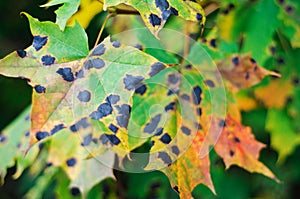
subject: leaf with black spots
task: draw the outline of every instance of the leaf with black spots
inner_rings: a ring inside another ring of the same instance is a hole
[[[104,4],[103,8],[106,10],[111,7],[116,6],[123,3],[132,7],[137,10],[140,14],[144,22],[151,32],[158,38],[158,33],[163,27],[167,20],[170,16],[172,14],[176,16],[180,16],[186,20],[197,22],[203,25],[206,19],[203,8],[197,3],[191,1],[171,0],[154,0],[146,1],[124,0],[120,0],[108,1],[104,0]]]

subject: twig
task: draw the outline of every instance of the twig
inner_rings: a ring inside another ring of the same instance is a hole
[[[94,48],[96,47],[99,42],[100,39],[106,24],[109,18],[111,18],[114,14],[113,13],[109,13],[106,17],[102,25],[97,38],[95,43]]]

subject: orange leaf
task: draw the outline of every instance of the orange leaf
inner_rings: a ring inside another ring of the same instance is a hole
[[[229,116],[226,120],[224,129],[219,138],[218,141],[214,147],[218,155],[222,157],[224,161],[227,169],[232,165],[237,165],[251,172],[255,172],[260,173],[275,180],[279,182],[275,175],[262,163],[258,160],[260,151],[265,145],[257,141],[251,131],[250,127],[246,127],[237,122]]]

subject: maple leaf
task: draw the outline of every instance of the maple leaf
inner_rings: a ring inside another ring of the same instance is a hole
[[[37,52],[47,44],[48,40],[50,45],[52,40],[58,38],[43,36],[34,36],[33,45],[24,51],[18,51],[9,55],[0,62],[0,73],[12,77],[22,77],[28,79],[29,83],[34,89],[33,93],[32,124],[31,132],[32,138],[32,144],[49,136],[65,128],[70,128],[71,132],[76,132],[89,126],[88,118],[103,122],[110,133],[107,135],[113,145],[118,145],[122,139],[123,148],[127,150],[126,141],[126,134],[131,108],[130,98],[136,86],[143,80],[152,77],[167,66],[159,62],[154,58],[142,52],[135,48],[122,45],[117,41],[111,42],[109,38],[105,39],[102,43],[95,48],[88,57],[76,61],[60,63],[56,63],[56,57],[43,51],[43,54]],[[44,22],[43,25],[55,26],[49,22]],[[28,16],[30,22],[37,23],[35,20]],[[75,43],[70,45],[79,45]],[[71,46],[65,45],[66,48]],[[116,135],[117,131],[121,132]],[[75,48],[69,51],[74,51]]]
[[[255,140],[255,138],[251,131],[250,127],[242,126],[239,122],[235,120],[229,115],[226,119],[226,121],[220,121],[213,125],[219,125],[224,126],[223,132],[221,134],[218,138],[212,138],[218,140],[214,147],[217,153],[224,161],[227,169],[232,165],[237,165],[251,172],[255,172],[260,173],[275,180],[279,182],[275,175],[262,163],[258,160],[260,151],[265,145]],[[215,136],[214,134],[210,136]]]
[[[235,86],[235,87],[239,89],[246,88],[250,87],[260,82],[265,76],[270,75],[279,77],[281,76],[277,73],[273,72],[258,66],[257,62],[252,58],[250,54],[244,54],[246,55],[238,56],[234,56],[230,58],[228,58],[218,63],[218,67],[222,75]]]
[[[148,1],[126,0],[116,0],[108,1],[104,0],[104,4],[103,9],[106,10],[110,7],[116,6],[123,3],[124,4],[131,6],[137,10],[140,14],[144,22],[151,32],[158,38],[158,33],[163,27],[170,15],[172,14],[176,16],[179,16],[187,20],[195,22],[199,22],[203,25],[205,22],[205,16],[203,8],[197,3],[191,1],[171,0],[152,0]]]
[[[42,6],[42,7],[46,7],[58,5],[63,4],[63,5],[58,8],[55,12],[57,16],[56,19],[56,24],[59,25],[60,29],[63,30],[64,30],[68,19],[75,13],[77,12],[80,2],[80,0],[50,0],[49,2],[43,5]]]

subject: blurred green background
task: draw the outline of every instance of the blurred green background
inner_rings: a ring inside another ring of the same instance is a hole
[[[213,181],[218,195],[214,196],[209,189],[202,185],[198,185],[193,194],[195,198],[209,198],[234,199],[257,198],[263,199],[288,198],[300,198],[300,147],[296,148],[292,155],[288,156],[285,161],[280,164],[277,163],[278,153],[269,147],[262,150],[260,160],[268,166],[278,177],[282,182],[278,184],[270,179],[258,174],[251,174],[242,169],[235,166],[226,171],[223,161],[213,152],[211,154],[211,160],[212,164],[211,169]],[[14,0],[8,1],[0,0],[0,58],[17,49],[23,49],[31,44],[32,39],[26,18],[20,16],[21,11],[27,12],[41,20],[48,20],[55,21],[54,10],[58,7],[52,7],[48,9],[40,8],[46,1],[20,1]],[[117,182],[111,179],[105,180],[91,190],[87,198],[177,198],[177,195],[170,185],[166,176],[164,176],[160,171],[142,174],[132,174],[115,171]],[[26,107],[31,103],[31,88],[27,85],[25,80],[7,78],[0,76],[1,93],[0,102],[0,129],[2,129],[8,124]],[[4,185],[0,187],[0,198],[21,198],[36,182],[37,178],[32,178],[27,171],[16,181],[11,178],[16,168],[10,168]],[[270,136],[265,130],[265,125],[267,110],[263,108],[259,108],[243,114],[243,124],[251,126],[256,137],[260,141],[268,145],[270,144]],[[92,22],[90,26],[94,27],[93,29],[89,28],[87,30],[91,44],[95,40],[100,24],[96,22],[100,21],[99,14]],[[54,185],[58,181],[53,181],[54,184],[49,186],[48,191],[44,194],[44,198],[55,198],[55,192],[58,190],[53,189]],[[67,186],[59,188],[67,190]],[[62,171],[58,175],[65,175]],[[69,190],[71,194],[73,190]]]

